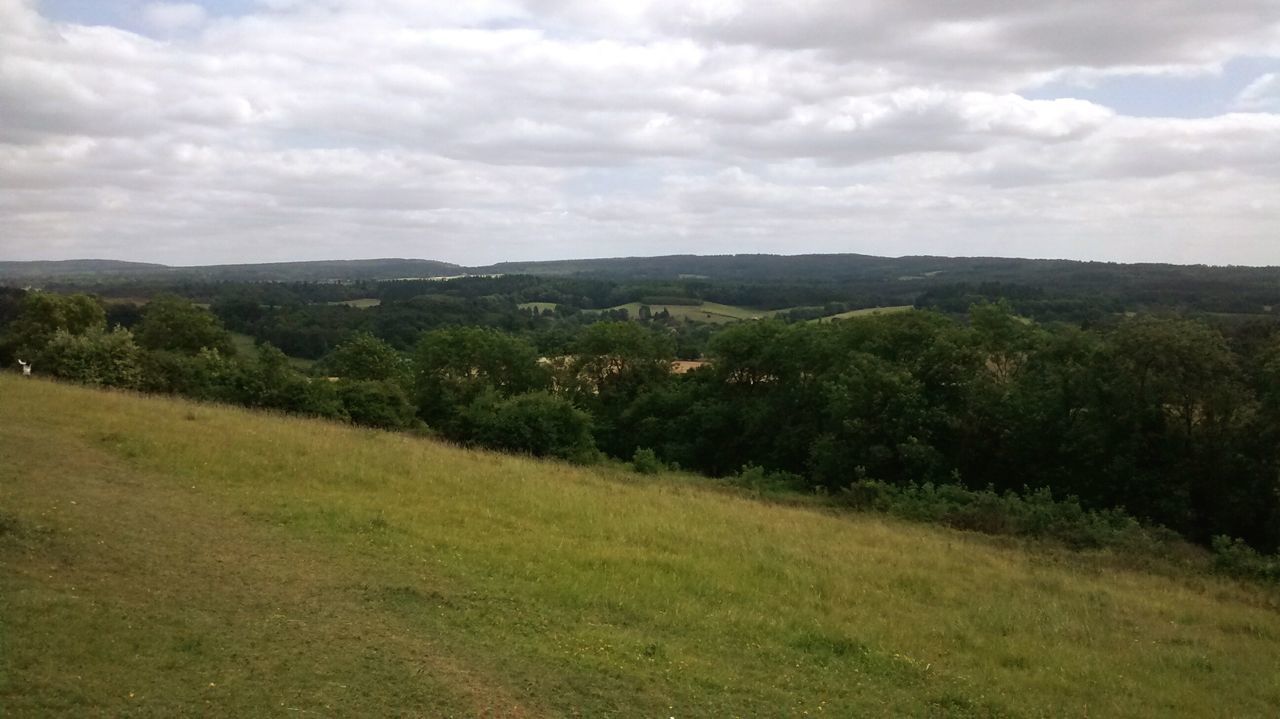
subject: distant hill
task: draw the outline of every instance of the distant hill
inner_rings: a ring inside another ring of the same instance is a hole
[[[109,275],[113,276],[161,272],[172,269],[164,265],[148,263],[92,259],[58,261],[0,261],[0,280],[27,279],[80,276]]]
[[[91,282],[118,279],[174,279],[240,281],[331,281],[376,280],[449,276],[466,272],[464,268],[450,263],[418,259],[384,258],[380,259],[315,261],[197,266],[179,266],[106,260],[37,261],[29,262],[0,262],[0,283],[9,284],[47,280]]]
[[[432,260],[393,258],[380,259],[315,261],[203,266],[197,267],[173,268],[177,272],[194,275],[203,279],[281,281],[374,280],[441,277],[465,273],[465,269],[458,265]]]
[[[989,288],[1005,288],[987,293],[1001,296],[1030,290],[1050,297],[1119,297],[1136,306],[1174,309],[1189,307],[1218,312],[1273,314],[1280,305],[1280,267],[1264,267],[1112,263],[1067,260],[973,257],[909,256],[894,258],[854,254],[799,255],[756,255],[707,256],[681,255],[498,264],[470,270],[475,273],[527,274],[625,280],[667,281],[702,280],[722,286],[774,284],[781,286],[839,288],[845,294],[856,293],[869,303],[882,306],[914,304],[925,298],[931,306],[949,302],[962,310]],[[768,302],[746,297],[730,298],[722,292],[719,302],[769,307]]]
[[[1202,276],[1250,274],[1280,279],[1280,267],[1224,267],[1146,263],[1134,264],[1047,259],[923,256],[884,257],[858,254],[817,254],[795,255],[741,254],[737,255],[682,255],[500,263],[470,270],[476,273],[601,276],[640,279],[706,279],[722,281],[799,280],[845,281],[874,279],[906,282],[930,280],[941,282],[972,281],[1026,281],[1067,277],[1074,280],[1092,277],[1109,282],[1138,274],[1152,276]]]
[[[1262,267],[1115,263],[1046,259],[923,256],[883,257],[856,254],[744,255],[683,255],[503,263],[471,268],[439,261],[395,258],[175,267],[151,264],[100,260],[0,263],[0,285],[64,288],[143,282],[159,287],[196,282],[335,282],[484,275],[519,275],[645,282],[708,282],[721,288],[754,287],[758,290],[719,293],[715,299],[723,304],[756,307],[788,307],[795,288],[805,288],[846,301],[853,297],[865,306],[926,305],[962,310],[984,296],[1033,291],[1048,299],[1104,297],[1121,298],[1130,305],[1273,316],[1280,305],[1280,267]],[[778,291],[767,297],[757,289],[772,284]]]

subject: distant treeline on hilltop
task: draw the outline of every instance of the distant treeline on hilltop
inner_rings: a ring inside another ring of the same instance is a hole
[[[935,292],[938,304],[967,303],[962,312],[901,308],[891,313],[838,312],[816,323],[800,307],[769,315],[718,304],[720,322],[697,322],[696,306],[583,309],[631,297],[671,297],[674,292],[767,292],[798,298],[813,285],[696,284],[508,275],[440,281],[333,284],[242,283],[199,287],[219,293],[208,308],[174,295],[107,302],[83,293],[0,290],[0,367],[24,358],[41,374],[96,385],[173,394],[386,427],[431,432],[460,443],[590,463],[603,454],[647,469],[675,465],[759,488],[900,504],[909,516],[935,516],[987,531],[1052,532],[1089,547],[1128,541],[1134,517],[1164,525],[1197,542],[1233,547],[1231,536],[1271,552],[1280,544],[1280,326],[1273,315],[1226,317],[1205,313],[1135,312],[1047,297],[1039,288],[993,284]],[[1037,491],[1080,498],[1046,511],[999,499],[1005,492]],[[1086,322],[1037,322],[1018,308],[1032,309],[1087,310]],[[380,292],[361,304],[313,300],[344,291]],[[706,360],[685,373],[671,371],[676,358]],[[1279,565],[1243,556],[1265,576]],[[973,506],[958,516],[944,506],[954,501]],[[940,497],[930,487],[957,486]],[[992,301],[980,292],[1007,293]]]

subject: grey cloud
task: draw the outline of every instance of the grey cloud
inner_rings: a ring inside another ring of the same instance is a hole
[[[1014,91],[1037,78],[1214,64],[1234,55],[1276,48],[1274,3],[1243,0],[1224,9],[1185,0],[1146,0],[1127,12],[1095,0],[1077,3],[805,2],[784,6],[723,2],[610,4],[555,2],[420,3],[407,0],[264,0],[261,13],[218,18],[168,4],[151,9],[157,40],[118,29],[48,22],[30,1],[0,0],[0,257],[109,255],[174,262],[413,255],[463,262],[658,252],[818,251],[991,253],[1280,262],[1274,244],[1280,180],[1280,128],[1274,75],[1260,79],[1236,101],[1243,113],[1191,121],[1128,118],[1084,100],[1028,100]],[[1214,234],[1223,241],[1205,245],[1196,233]]]

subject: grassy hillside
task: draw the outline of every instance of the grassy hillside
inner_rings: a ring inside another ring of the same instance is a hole
[[[518,308],[526,310],[535,309],[540,313],[549,310],[554,310],[559,306],[558,303],[552,302],[526,302],[518,304]]]
[[[232,332],[230,335],[238,353],[243,356],[250,357],[254,356],[258,353],[258,348],[254,338],[248,335],[241,333]],[[301,371],[306,371],[315,365],[316,361],[311,359],[296,357],[288,357],[289,363],[295,368]]]
[[[722,324],[763,317],[774,313],[767,311],[763,311],[711,302],[687,305],[673,304],[654,304],[634,302],[607,308],[611,310],[627,310],[631,318],[639,317],[641,307],[647,305],[653,314],[657,314],[665,310],[675,319],[715,324]]]
[[[1030,552],[972,535],[868,517],[775,506],[703,488],[694,479],[569,466],[459,449],[419,439],[312,421],[4,377],[0,385],[0,704],[6,716],[573,716],[1268,717],[1280,710],[1280,610],[1264,591],[1205,576],[1160,576],[1121,569],[1103,558]]]
[[[897,306],[866,308],[854,310],[827,316],[813,320],[811,322],[824,322],[882,314],[891,314],[909,311],[914,308],[909,305],[904,306]]]

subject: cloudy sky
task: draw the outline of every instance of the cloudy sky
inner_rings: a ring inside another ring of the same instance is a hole
[[[1280,265],[1280,0],[787,0],[450,0],[211,0],[177,3],[124,0],[0,0],[0,259],[117,258],[181,264],[398,256],[476,264],[508,260],[679,253],[812,252],[1025,256]]]

